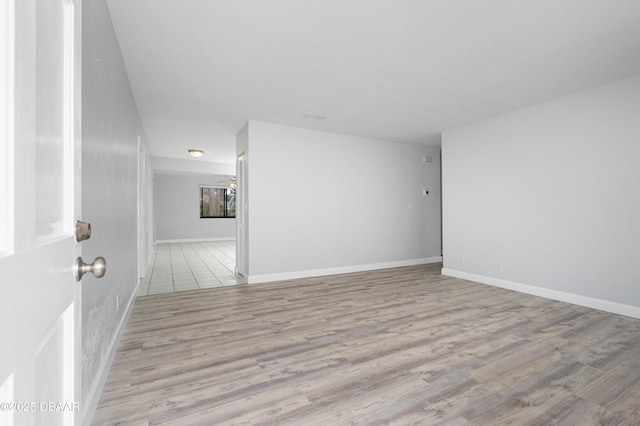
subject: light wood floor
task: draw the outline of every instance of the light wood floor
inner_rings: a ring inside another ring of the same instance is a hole
[[[138,297],[123,337],[93,424],[167,424],[200,425],[241,424],[305,425],[367,424],[474,425],[499,424],[640,425],[640,320],[522,294],[439,275],[440,264],[256,285],[243,285]]]

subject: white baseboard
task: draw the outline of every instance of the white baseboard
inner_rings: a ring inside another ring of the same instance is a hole
[[[440,262],[442,261],[442,256],[437,257],[414,259],[381,263],[319,269],[260,275],[251,275],[247,278],[249,284],[261,283],[313,277],[342,274],[366,271],[417,265]]]
[[[582,306],[639,319],[640,319],[640,307],[594,298],[577,294],[571,293],[514,282],[465,272],[446,268],[443,268],[441,273],[444,275],[490,285],[515,291]]]
[[[99,368],[97,380],[95,380],[91,390],[82,404],[83,411],[81,415],[81,420],[80,424],[85,425],[91,425],[94,416],[110,371],[111,366],[115,357],[118,347],[120,341],[133,308],[139,288],[139,279],[137,284],[128,303],[125,312],[111,341],[108,347],[108,356],[106,362]]]
[[[226,241],[234,241],[237,239],[234,237],[223,237],[221,238],[205,238],[183,239],[175,239],[157,240],[153,243],[182,243],[199,242],[203,242]]]

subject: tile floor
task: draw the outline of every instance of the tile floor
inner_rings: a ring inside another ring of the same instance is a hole
[[[156,244],[152,261],[143,279],[141,279],[138,294],[139,296],[215,287],[233,285],[241,283],[241,279],[234,274],[235,264],[235,241],[212,241],[210,242],[166,243]]]

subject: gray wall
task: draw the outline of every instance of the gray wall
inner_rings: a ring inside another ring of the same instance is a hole
[[[94,0],[83,3],[82,88],[82,199],[83,220],[92,223],[93,237],[89,240],[82,242],[83,256],[86,262],[103,255],[107,262],[107,272],[103,279],[82,279],[82,409],[85,422],[90,418],[100,395],[102,383],[108,373],[108,367],[129,307],[134,299],[138,281],[137,261],[138,255],[137,245],[138,137],[144,142],[145,138],[105,0]],[[148,182],[146,187],[151,189],[152,183]],[[153,208],[147,205],[147,213]]]
[[[201,184],[215,185],[224,180],[224,176],[191,176],[157,175],[155,181],[156,241],[169,240],[216,239],[235,239],[235,219],[229,218],[215,218],[201,219],[199,209],[199,189]]]
[[[250,165],[248,206],[249,236],[249,282],[253,282],[405,265],[439,260],[441,252],[440,225],[440,188],[439,148],[408,145],[259,122],[249,121],[248,126],[248,161]],[[428,187],[430,195],[423,198],[421,190]],[[426,156],[432,157],[432,162],[422,162]]]
[[[443,136],[444,273],[452,275],[633,316],[640,317],[640,269],[637,264],[640,254],[640,167],[640,75],[446,132]]]

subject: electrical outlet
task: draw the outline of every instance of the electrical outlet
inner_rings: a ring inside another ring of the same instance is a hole
[[[497,264],[497,270],[502,271],[503,271],[504,266],[503,263],[499,262]]]
[[[460,263],[463,264],[465,263],[465,257],[460,257]]]

